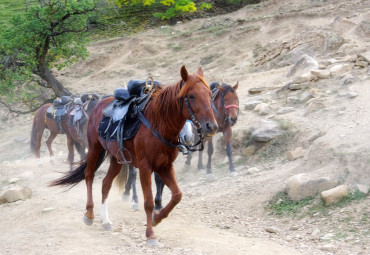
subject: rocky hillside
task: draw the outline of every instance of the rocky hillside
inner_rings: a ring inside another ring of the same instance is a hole
[[[73,93],[92,92],[111,94],[115,88],[125,86],[131,78],[145,79],[149,76],[168,84],[179,81],[181,65],[185,65],[190,72],[195,72],[201,65],[207,81],[222,81],[231,85],[239,81],[240,116],[233,130],[234,159],[239,173],[237,177],[229,177],[224,150],[219,146],[214,162],[214,177],[209,178],[197,173],[195,157],[190,171],[183,171],[183,157],[179,156],[176,163],[180,185],[184,193],[183,201],[158,234],[162,236],[165,247],[154,252],[169,254],[218,254],[217,250],[227,254],[321,254],[369,254],[370,241],[370,201],[368,195],[336,206],[322,206],[319,194],[302,206],[303,211],[296,212],[287,205],[292,213],[280,215],[274,210],[287,202],[284,191],[296,180],[310,180],[317,183],[326,180],[335,186],[344,185],[351,187],[357,185],[370,186],[370,133],[369,129],[370,117],[370,2],[362,0],[349,1],[341,0],[325,1],[299,0],[268,0],[256,5],[248,6],[236,12],[220,16],[189,21],[150,30],[137,35],[93,43],[89,46],[90,56],[87,60],[55,74]],[[0,146],[1,154],[0,187],[5,188],[12,177],[20,177],[20,183],[32,187],[34,194],[32,199],[45,208],[63,206],[54,199],[61,195],[54,190],[36,185],[35,178],[22,172],[32,171],[44,181],[54,178],[57,174],[46,174],[50,171],[46,146],[42,152],[45,169],[36,168],[28,150],[29,135],[33,116],[11,116],[2,108]],[[142,224],[132,225],[132,218],[144,220],[144,213],[132,215],[128,212],[128,222],[120,223],[115,235],[89,234],[113,243],[111,247],[99,247],[103,253],[119,247],[121,235],[126,241],[124,251],[140,254],[149,252],[142,244],[141,236],[132,236],[129,230],[143,232]],[[63,195],[71,206],[63,211],[67,216],[73,208],[83,209],[81,197],[85,190],[82,184],[77,193],[79,199],[69,193]],[[59,136],[54,144],[60,161],[55,168],[60,171],[68,170],[62,163],[66,157],[65,137]],[[31,207],[31,202],[19,202],[0,207],[1,215],[7,215],[9,210],[19,216],[23,206]],[[73,246],[72,253],[79,253],[78,243],[70,243],[66,237],[61,240]],[[69,231],[76,231],[75,222],[65,221]],[[50,246],[58,250],[58,238],[52,237]],[[50,222],[58,216],[58,209],[46,217]],[[2,246],[8,252],[19,253],[16,247]],[[86,245],[93,250],[97,243],[92,241]],[[42,218],[35,220],[37,226],[42,226],[43,222]],[[80,229],[74,234],[84,236],[85,231]],[[183,236],[175,227],[189,232]],[[27,221],[17,227],[22,230],[27,225]],[[115,221],[122,222],[121,216],[117,215]],[[210,235],[208,242],[199,241]],[[53,231],[63,234],[56,226]],[[192,228],[194,221],[200,228]],[[41,196],[41,190],[50,194]],[[120,199],[112,195],[117,204]],[[10,224],[11,217],[4,220]]]

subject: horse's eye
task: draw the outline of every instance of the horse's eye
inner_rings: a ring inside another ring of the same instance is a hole
[[[196,99],[195,98],[195,96],[191,94],[190,96],[189,94],[189,99],[192,100]]]

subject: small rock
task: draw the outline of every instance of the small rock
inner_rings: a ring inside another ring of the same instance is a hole
[[[299,158],[304,157],[304,152],[302,148],[303,147],[298,147],[293,150],[294,151],[289,151],[287,152],[287,156],[288,160],[293,161]]]
[[[279,114],[283,114],[291,112],[295,110],[295,108],[293,107],[283,107],[279,109],[278,109],[276,113]]]
[[[268,227],[264,229],[266,230],[264,231],[268,231],[267,232],[276,234],[279,233],[279,230],[273,227]]]
[[[330,68],[330,73],[331,71],[332,76],[339,76],[343,74],[351,71],[352,69],[352,65],[348,64],[338,64],[334,65],[334,66]]]
[[[345,197],[348,196],[350,190],[348,185],[341,185],[334,188],[327,190],[321,192],[321,195],[326,205],[328,205],[333,204],[338,202]]]
[[[44,207],[43,212],[47,212],[55,210],[55,208],[53,207],[47,207],[49,208],[45,208]]]
[[[355,64],[355,66],[358,66],[364,68],[368,66],[370,64],[368,62],[364,61],[356,61]]]
[[[333,244],[326,244],[324,245],[320,248],[321,250],[331,252],[335,250],[336,246]]]
[[[361,184],[355,184],[355,188],[360,192],[366,195],[367,194],[369,193],[369,186]]]
[[[329,70],[312,70],[311,73],[315,76],[320,79],[326,79],[330,78],[331,74]]]
[[[270,107],[269,105],[265,103],[260,103],[262,104],[258,104],[254,109],[254,111],[256,111],[261,115],[266,115],[270,113],[271,111]]]

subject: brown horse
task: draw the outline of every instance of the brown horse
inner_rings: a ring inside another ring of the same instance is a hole
[[[131,139],[124,141],[125,150],[121,154],[117,141],[103,141],[98,134],[98,127],[103,117],[102,111],[113,99],[107,98],[98,103],[90,116],[88,130],[88,136],[89,146],[87,158],[81,166],[50,184],[54,186],[59,185],[75,185],[85,179],[87,187],[87,197],[86,212],[83,217],[86,224],[91,225],[94,219],[92,189],[94,174],[104,160],[106,151],[111,155],[109,168],[102,185],[102,209],[100,215],[104,225],[111,229],[111,224],[107,212],[107,198],[113,180],[120,172],[121,168],[127,174],[129,164],[119,165],[128,158],[133,166],[139,169],[139,174],[144,197],[144,205],[147,221],[146,230],[147,244],[157,245],[157,241],[153,231],[153,227],[167,217],[174,207],[180,202],[182,195],[176,180],[173,163],[178,153],[177,143],[179,134],[187,119],[192,119],[201,130],[202,134],[206,136],[213,136],[217,130],[217,125],[211,105],[211,91],[203,77],[203,72],[200,67],[196,75],[189,75],[184,65],[180,72],[182,80],[153,93],[143,113],[138,109],[138,115],[142,114],[140,119],[145,124],[140,126],[135,136]],[[151,176],[154,171],[158,174],[171,191],[172,195],[170,202],[158,213],[153,213],[154,204],[151,186]]]
[[[238,83],[233,86],[228,85],[224,83],[214,82],[210,84],[212,91],[212,100],[211,104],[217,121],[218,127],[218,132],[222,132],[224,136],[224,140],[227,154],[229,162],[229,169],[232,176],[237,174],[235,170],[232,158],[231,142],[232,134],[232,127],[237,121],[239,110],[239,102],[238,97],[236,91],[238,87]],[[208,155],[207,170],[207,174],[212,174],[211,165],[211,158],[214,151],[212,137],[204,138],[204,143],[208,143],[208,147],[207,151]],[[202,150],[199,151],[198,166],[198,170],[204,169],[202,161]],[[190,165],[192,156],[189,152],[187,159],[186,164]]]
[[[85,149],[87,146],[87,140],[82,137],[86,137],[87,125],[87,121],[79,127],[83,132],[83,134],[80,133],[75,126],[68,125],[69,120],[71,111],[77,106],[73,104],[68,110],[64,120],[59,124],[55,121],[57,120],[47,117],[47,110],[53,104],[45,104],[38,109],[35,114],[32,127],[30,144],[31,148],[31,152],[34,153],[37,159],[40,160],[40,151],[42,136],[45,129],[49,129],[50,133],[46,143],[50,156],[50,162],[54,164],[54,153],[52,149],[52,143],[58,134],[60,134],[64,132],[67,136],[67,141],[69,152],[68,159],[72,168],[74,150],[73,145],[74,145],[82,158],[86,157]],[[87,117],[97,102],[95,97],[90,98],[84,103],[86,110]]]

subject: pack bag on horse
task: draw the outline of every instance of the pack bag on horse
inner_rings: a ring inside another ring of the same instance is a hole
[[[147,243],[151,245],[157,245],[157,240],[154,234],[153,227],[167,217],[174,207],[180,202],[182,195],[176,180],[173,164],[181,147],[178,143],[178,136],[187,119],[191,119],[198,127],[204,136],[211,136],[215,134],[218,128],[211,105],[211,91],[203,76],[203,72],[200,67],[195,75],[189,75],[184,65],[180,70],[181,80],[175,84],[150,92],[142,97],[133,97],[124,93],[117,93],[115,100],[110,97],[100,101],[94,109],[90,116],[88,130],[88,138],[89,146],[87,158],[78,168],[51,183],[52,186],[61,185],[75,185],[85,179],[87,190],[87,196],[86,211],[84,215],[85,224],[91,225],[94,219],[92,189],[94,174],[105,159],[106,153],[110,154],[110,164],[107,174],[102,183],[102,207],[100,215],[104,227],[111,229],[111,222],[108,217],[107,204],[107,197],[114,178],[118,175],[118,182],[122,188],[126,181],[129,164],[139,169],[139,173],[144,199],[144,207],[147,221],[146,228]],[[172,195],[170,202],[158,213],[153,213],[154,204],[151,186],[151,176],[154,171],[158,174],[171,191]],[[119,140],[108,141],[99,135],[99,128],[105,115],[110,116],[110,126],[117,121],[124,125],[123,132],[119,132]],[[135,117],[140,123],[136,133],[128,139],[120,135],[124,133],[127,128],[135,128],[135,124],[127,124],[127,120],[134,122]]]
[[[70,119],[69,112],[75,107],[74,102],[78,102],[77,98],[67,96],[63,96],[59,99],[55,99],[53,104],[46,104],[42,106],[36,111],[33,122],[31,134],[31,138],[30,142],[31,152],[35,154],[36,158],[40,161],[40,152],[42,136],[45,129],[49,129],[50,133],[46,143],[50,156],[50,162],[54,164],[54,153],[52,149],[52,143],[58,134],[66,134],[68,139],[71,133],[71,128],[67,124],[69,117]],[[73,140],[73,143],[78,151],[82,157],[86,147],[82,147],[80,141]],[[97,95],[93,95],[91,98],[87,98],[85,104],[90,104],[91,101],[95,101],[98,97]],[[87,107],[89,108],[93,106]]]
[[[137,194],[136,185],[137,169],[130,165],[129,168],[129,172],[128,177],[122,197],[123,201],[128,202],[130,201],[130,192],[132,188],[131,209],[135,211],[139,209],[138,198]],[[179,142],[187,146],[192,146],[194,139],[193,126],[191,121],[187,120],[179,135]],[[160,178],[157,173],[154,173],[155,177],[155,181],[157,188],[155,199],[155,210],[162,209],[162,195],[164,186],[163,182]]]
[[[218,125],[218,132],[222,132],[224,137],[224,141],[228,158],[230,174],[235,176],[237,173],[234,166],[232,155],[231,141],[232,137],[232,126],[236,124],[239,112],[239,100],[236,91],[238,87],[238,82],[233,86],[223,83],[216,82],[212,82],[210,85],[212,92],[212,99],[211,103]],[[208,143],[208,147],[207,152],[208,156],[208,160],[206,168],[207,170],[207,174],[212,174],[211,162],[211,158],[214,151],[212,137],[204,139],[204,144]],[[198,170],[204,169],[202,161],[202,157],[203,153],[202,150],[199,150],[198,165]],[[190,152],[187,157],[186,165],[190,165],[192,156]],[[197,136],[196,132],[194,136]]]

